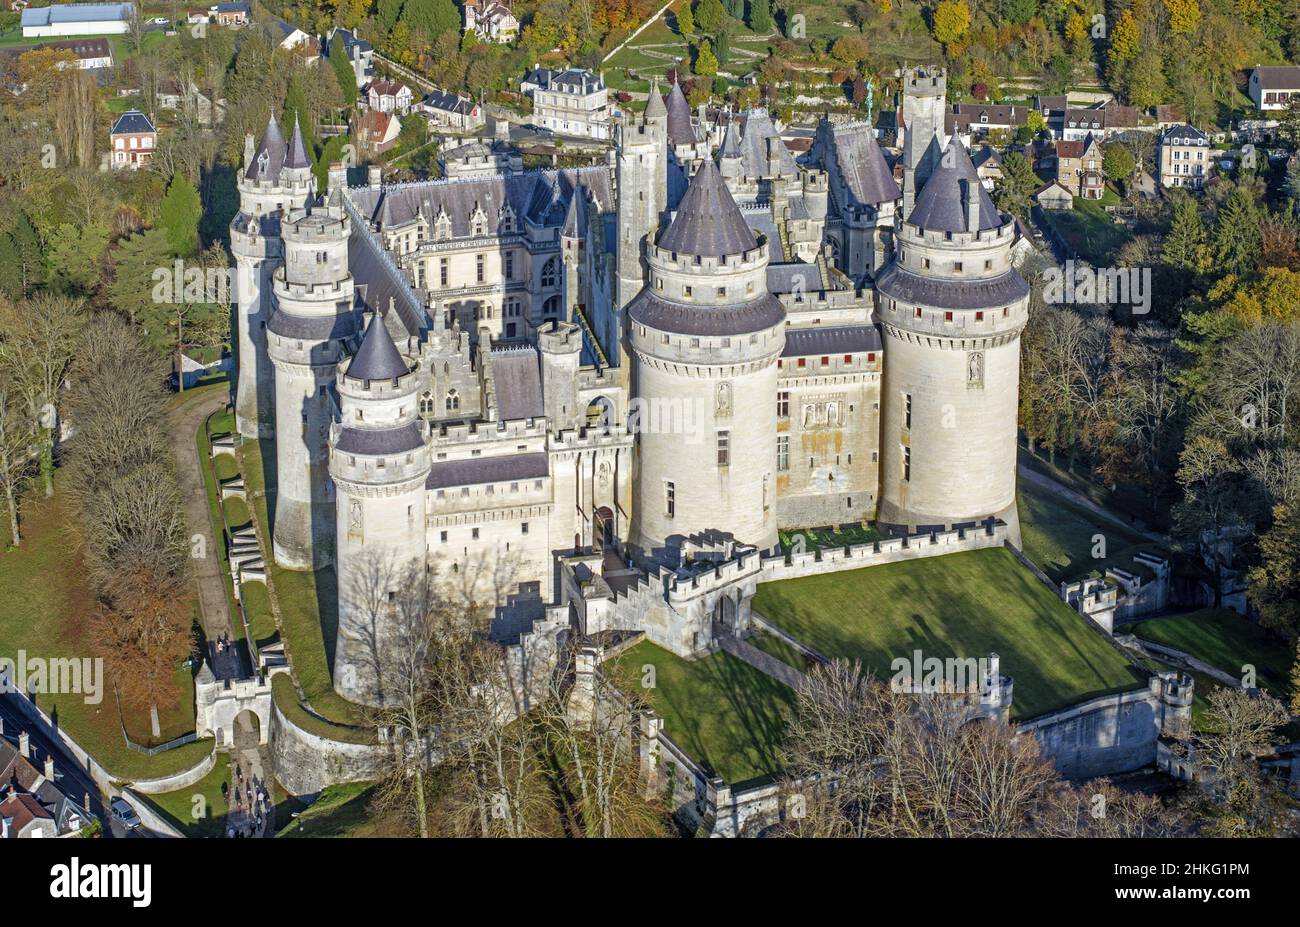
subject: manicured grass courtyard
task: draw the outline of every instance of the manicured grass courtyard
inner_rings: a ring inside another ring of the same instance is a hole
[[[219,754],[212,770],[202,779],[188,787],[171,792],[142,796],[188,838],[210,838],[223,836],[228,812],[227,800],[222,790],[231,780],[230,761],[228,754]]]
[[[778,753],[794,703],[794,691],[723,651],[698,660],[687,661],[652,643],[643,641],[606,665],[621,687],[646,699],[663,719],[665,730],[672,740],[703,768],[734,786],[771,777],[780,770]],[[644,688],[645,667],[654,667],[654,688]]]
[[[1134,688],[1144,684],[1146,676],[1003,549],[989,549],[761,584],[754,601],[755,610],[793,636],[827,656],[859,659],[880,678],[889,679],[891,662],[920,650],[923,657],[979,658],[998,652],[1003,672],[1014,679],[1013,717],[1024,720],[1106,693]]]
[[[1140,574],[1151,571],[1133,562],[1132,557],[1141,550],[1159,550],[1159,546],[1141,535],[1093,513],[1070,505],[1025,479],[1019,482],[1018,503],[1024,554],[1055,582],[1074,581],[1094,572],[1100,573],[1112,566]],[[1100,534],[1105,554],[1100,558],[1092,556],[1099,548],[1097,539]]]
[[[1257,686],[1286,702],[1290,694],[1289,672],[1294,659],[1294,651],[1283,642],[1231,610],[1207,608],[1191,613],[1139,622],[1125,628],[1141,638],[1188,653],[1239,679],[1244,675],[1243,667],[1248,664],[1254,666]]]

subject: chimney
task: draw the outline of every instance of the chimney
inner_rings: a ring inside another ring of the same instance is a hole
[[[47,753],[44,763],[44,775],[46,779],[52,782],[55,780],[55,770],[53,756]]]
[[[367,178],[369,187],[375,188],[381,186],[382,182],[382,167],[376,164],[372,164],[368,166]]]
[[[19,733],[19,750],[21,755],[25,758],[30,758],[30,742],[29,735],[25,730]]]
[[[254,136],[250,133],[246,133],[244,148],[244,156],[243,167],[247,170],[251,165],[255,155],[255,141]]]
[[[337,191],[341,193],[346,186],[347,182],[347,169],[345,163],[340,161],[332,161],[329,167],[327,178],[327,192],[331,194]]]
[[[915,180],[915,171],[911,168],[905,168],[903,182],[903,213],[902,217],[904,221],[908,220],[913,210],[916,195]]]
[[[978,233],[980,221],[980,210],[978,188],[978,180],[966,179],[963,183],[963,193],[965,200],[965,205],[967,228],[968,232]]]
[[[509,137],[510,123],[505,119],[498,119],[495,125],[495,130],[496,138],[503,142],[509,142]]]

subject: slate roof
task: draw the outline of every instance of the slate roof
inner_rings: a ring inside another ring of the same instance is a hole
[[[157,131],[147,116],[136,110],[131,110],[118,117],[113,124],[110,134],[151,133]]]
[[[425,96],[422,103],[427,108],[440,110],[461,115],[471,115],[475,105],[472,99],[449,92],[435,89]]]
[[[278,181],[280,170],[287,155],[287,146],[274,114],[272,113],[256,153],[246,171],[246,178],[250,180],[273,183]]]
[[[970,191],[979,198],[979,230],[995,229],[1002,225],[1002,219],[988,192],[981,183],[976,170],[964,145],[953,137],[917,197],[915,205],[907,221],[925,230],[955,232],[973,231],[966,228],[966,212],[964,198]]]
[[[990,309],[1010,305],[1028,294],[1028,285],[1018,273],[1012,271],[995,278],[984,280],[958,280],[923,277],[901,268],[895,263],[890,263],[876,280],[876,290],[882,294],[908,306],[914,305],[959,310]]]
[[[498,420],[515,420],[544,417],[545,413],[538,355],[534,347],[494,348],[490,354]]]
[[[787,294],[795,292],[796,282],[802,278],[800,285],[805,294],[814,295],[822,292],[849,289],[847,278],[837,274],[823,275],[818,264],[798,263],[773,263],[768,265],[766,277],[769,292],[775,294]]]
[[[541,227],[560,227],[564,222],[570,197],[579,183],[593,194],[602,211],[613,211],[613,202],[609,168],[601,166],[583,168],[535,171],[514,174],[431,181],[375,188],[357,188],[348,192],[359,213],[372,223],[384,226],[401,226],[413,222],[420,213],[432,224],[441,213],[446,213],[454,237],[469,237],[472,229],[471,220],[476,208],[482,209],[491,229],[497,228],[503,206],[509,205],[520,227],[526,221]]]
[[[1253,70],[1258,77],[1261,89],[1279,89],[1290,90],[1300,87],[1300,67],[1294,66],[1258,66]]]
[[[340,27],[335,30],[333,34],[334,39],[340,38],[344,45],[344,48],[349,50],[355,46],[362,52],[368,51],[372,50],[372,45],[367,41],[356,36],[352,31]]]
[[[384,429],[345,427],[341,429],[334,446],[340,453],[379,456],[402,454],[415,450],[423,445],[423,425],[418,422],[411,422],[404,425]]]
[[[411,369],[402,357],[380,316],[374,315],[366,329],[360,344],[344,376],[350,379],[366,381],[393,380],[406,375]]]
[[[657,80],[652,82],[651,88],[647,99],[647,103],[644,115],[648,118],[657,118],[666,116],[667,112],[663,97],[659,92]]]
[[[740,124],[737,119],[732,119],[727,126],[722,144],[719,151],[718,159],[741,158],[741,133]]]
[[[840,178],[851,199],[849,203],[836,203],[842,209],[865,206],[876,207],[883,203],[898,200],[902,194],[870,126],[865,123],[856,123],[833,127],[825,119],[819,127],[820,141],[824,147],[824,165],[836,176]],[[838,196],[839,183],[834,187]]]
[[[1162,132],[1159,137],[1159,144],[1164,145],[1171,144],[1209,146],[1209,138],[1207,134],[1189,125],[1183,124],[1169,127]]]
[[[664,332],[701,336],[726,336],[748,334],[769,328],[781,322],[785,316],[785,309],[774,295],[767,294],[745,303],[727,306],[705,306],[680,304],[662,298],[649,288],[642,290],[626,308],[633,321]]]
[[[658,240],[659,247],[682,254],[717,257],[742,253],[756,247],[757,242],[712,159],[705,159],[696,172],[671,224]]]
[[[787,328],[785,334],[786,338],[781,357],[860,353],[881,350],[882,344],[880,333],[874,325],[855,325],[851,326],[817,326],[806,328]]]
[[[11,795],[0,803],[0,815],[10,820],[9,836],[17,839],[20,831],[36,819],[53,819],[53,815],[32,795],[23,793]]]
[[[668,139],[671,145],[694,145],[697,139],[691,120],[691,112],[689,104],[679,84],[674,82],[666,100]]]
[[[272,333],[288,339],[308,341],[319,340],[343,340],[353,336],[357,329],[357,320],[355,314],[351,312],[330,316],[296,316],[282,310],[276,310],[270,320],[266,329]]]
[[[304,139],[301,130],[300,121],[295,119],[294,133],[288,149],[288,153],[283,165],[284,168],[294,169],[311,168],[311,161],[306,151]]]
[[[434,489],[542,478],[548,475],[548,461],[546,452],[472,458],[433,463],[425,488]]]
[[[773,176],[786,177],[798,177],[799,169],[794,158],[777,131],[766,110],[754,110],[747,115],[740,147],[740,153],[743,175],[747,177],[769,177],[768,150],[768,139],[775,139],[778,156],[778,173]]]

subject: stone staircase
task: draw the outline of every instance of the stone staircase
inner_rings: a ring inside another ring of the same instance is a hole
[[[255,530],[251,525],[232,531],[228,552],[228,557],[234,588],[234,594],[237,601],[241,600],[241,586],[244,581],[255,580],[266,583],[266,568]]]

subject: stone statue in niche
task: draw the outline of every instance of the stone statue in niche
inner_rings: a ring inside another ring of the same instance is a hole
[[[357,499],[353,499],[350,504],[349,511],[349,532],[360,534],[362,527],[362,508],[361,501]]]
[[[730,417],[732,414],[732,388],[729,382],[725,381],[719,383],[716,392],[715,413],[717,417]]]
[[[970,352],[967,357],[968,375],[968,385],[982,387],[984,380],[984,356],[982,352]]]
[[[603,488],[608,486],[611,478],[611,472],[608,462],[602,462],[599,467],[598,472],[598,485]]]

